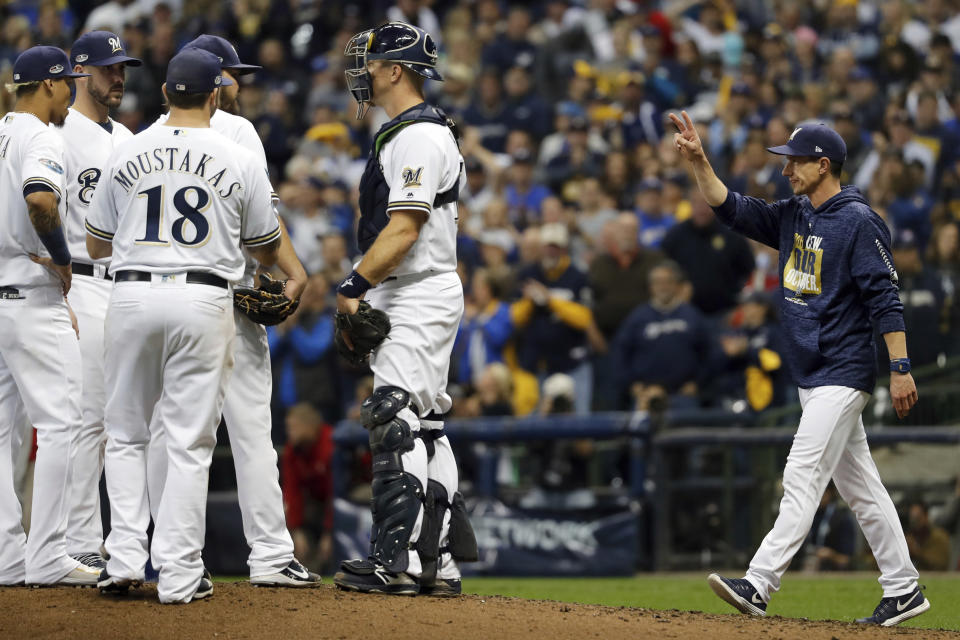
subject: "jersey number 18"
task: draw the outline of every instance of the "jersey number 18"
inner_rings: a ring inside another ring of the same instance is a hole
[[[173,204],[180,217],[172,224],[171,233],[174,241],[183,246],[194,247],[203,245],[209,237],[209,223],[203,214],[210,204],[210,197],[207,191],[198,187],[191,186],[178,189],[173,198]],[[138,197],[146,197],[147,203],[146,229],[143,237],[136,240],[137,244],[169,246],[169,242],[161,237],[161,227],[164,210],[164,185],[159,185],[138,193]],[[196,231],[189,241],[184,234],[184,227],[188,221]],[[190,204],[187,197],[190,192],[194,193],[195,204]]]

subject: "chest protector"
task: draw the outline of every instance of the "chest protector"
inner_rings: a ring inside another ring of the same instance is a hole
[[[359,185],[359,205],[361,214],[358,226],[358,245],[362,253],[366,253],[380,232],[389,223],[389,217],[386,212],[390,188],[385,178],[379,156],[381,150],[385,144],[404,128],[417,122],[427,122],[449,127],[457,139],[457,132],[455,126],[442,110],[425,103],[421,103],[404,112],[382,126],[375,136],[374,143]],[[437,194],[432,204],[433,208],[456,202],[459,195],[459,176],[451,189]]]

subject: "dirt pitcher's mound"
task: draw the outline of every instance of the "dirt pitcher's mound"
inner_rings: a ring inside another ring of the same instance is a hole
[[[712,640],[739,638],[823,640],[857,638],[960,639],[960,633],[902,628],[883,629],[847,624],[778,618],[758,619],[741,616],[582,605],[497,597],[466,596],[450,599],[415,598],[349,594],[328,586],[308,590],[260,589],[241,583],[217,583],[212,598],[183,606],[163,606],[157,602],[155,587],[147,586],[122,597],[103,596],[93,589],[50,588],[46,589],[0,588],[0,639],[9,640],[36,638],[113,640],[233,639],[274,638],[281,640],[361,639],[422,640],[437,638],[475,640],[590,639],[612,640],[642,638],[705,638]]]

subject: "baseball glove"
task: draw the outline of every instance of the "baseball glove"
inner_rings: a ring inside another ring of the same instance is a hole
[[[367,301],[361,301],[357,312],[353,314],[337,312],[335,318],[335,343],[339,353],[350,363],[357,366],[365,364],[371,352],[375,349],[387,338],[391,328],[390,320],[384,311],[373,308]],[[354,349],[347,346],[344,336],[347,336]]]
[[[261,285],[257,289],[242,287],[234,288],[234,304],[236,308],[254,322],[267,326],[279,324],[292,315],[299,305],[299,300],[295,301],[291,300],[284,295],[286,280],[276,280],[265,274],[260,274]]]

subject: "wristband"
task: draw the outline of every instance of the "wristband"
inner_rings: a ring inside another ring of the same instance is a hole
[[[904,374],[911,371],[911,363],[909,358],[890,359],[890,371],[892,372]]]
[[[51,256],[53,263],[59,266],[69,265],[71,262],[71,255],[66,242],[62,227],[59,227],[54,230],[43,234],[38,234],[40,240]]]
[[[370,289],[372,285],[364,277],[355,270],[350,273],[348,277],[344,279],[338,287],[337,292],[347,298],[355,299],[360,297]]]

